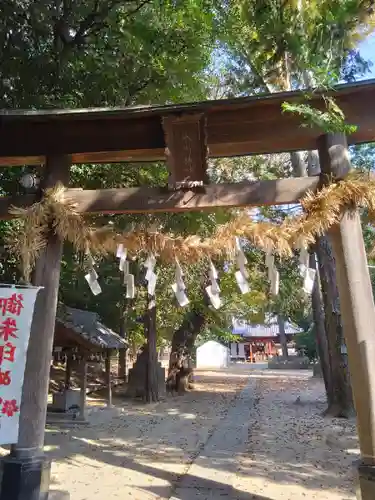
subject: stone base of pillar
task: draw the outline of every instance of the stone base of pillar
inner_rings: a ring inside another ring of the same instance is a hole
[[[48,495],[49,491],[51,464],[50,460],[45,457],[29,458],[16,458],[11,455],[7,455],[2,461],[2,477],[0,495],[0,500],[48,500]]]
[[[375,499],[375,465],[367,465],[359,461],[356,465],[358,478],[357,481],[357,485],[356,494],[357,500],[371,500]]]

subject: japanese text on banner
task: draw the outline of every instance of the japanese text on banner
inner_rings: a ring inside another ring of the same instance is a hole
[[[26,360],[26,356],[35,301],[39,288],[27,288],[17,289],[13,287],[0,287],[0,444],[13,444],[17,442],[18,438],[19,415]]]

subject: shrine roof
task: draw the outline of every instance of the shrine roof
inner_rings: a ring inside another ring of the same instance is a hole
[[[321,130],[301,126],[300,118],[290,113],[282,113],[282,102],[301,102],[305,94],[301,91],[294,91],[182,104],[60,110],[0,110],[0,165],[43,164],[46,155],[61,154],[71,154],[74,163],[87,163],[164,160],[165,140],[162,124],[163,117],[170,115],[180,116],[197,113],[205,114],[207,121],[207,143],[210,157],[271,153],[285,151],[314,149]],[[348,137],[348,142],[352,144],[375,141],[375,79],[351,84],[340,85],[328,93],[333,96],[345,114],[347,122],[357,126],[357,131]],[[324,100],[317,90],[309,104],[323,108]]]
[[[266,338],[277,337],[279,334],[279,328],[277,318],[277,316],[268,316],[264,324],[258,324],[235,321],[234,319],[233,324],[232,333],[244,337],[255,337]],[[303,330],[296,325],[290,322],[285,321],[284,325],[285,329],[285,333],[289,335],[294,335],[303,331]]]
[[[102,323],[97,313],[68,307],[59,304],[57,313],[55,339],[55,345],[62,347],[66,347],[74,344],[79,345],[88,350],[122,349],[127,347],[126,341],[113,331]]]

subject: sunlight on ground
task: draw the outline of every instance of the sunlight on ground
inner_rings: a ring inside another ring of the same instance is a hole
[[[245,365],[221,371],[199,371],[194,382],[197,389],[183,396],[168,397],[166,401],[148,406],[116,398],[114,408],[88,407],[90,426],[49,431],[46,435],[46,451],[53,460],[53,481],[57,489],[70,491],[70,500],[98,500],[104,497],[138,500],[204,500],[220,498],[231,500],[243,500],[258,496],[259,500],[354,500],[352,462],[358,453],[354,422],[323,419],[320,415],[324,407],[323,386],[321,382],[310,378],[310,372],[267,371]]]

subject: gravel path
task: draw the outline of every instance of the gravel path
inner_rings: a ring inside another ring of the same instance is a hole
[[[257,376],[254,397],[254,404],[249,423],[246,453],[239,457],[238,481],[236,485],[239,490],[256,496],[246,498],[257,498],[267,500],[298,500],[302,499],[327,500],[355,500],[353,462],[359,458],[359,454],[355,422],[338,419],[326,419],[320,416],[325,408],[324,388],[321,381],[292,373],[275,372],[262,372]]]
[[[89,427],[63,430],[59,429],[49,429],[46,441],[46,448],[53,461],[53,489],[60,492],[50,496],[52,500],[65,500],[64,491],[69,491],[71,500],[101,500],[106,497],[137,500],[170,499],[176,485],[202,450],[212,434],[222,423],[241,390],[247,383],[247,374],[243,372],[225,373],[198,373],[195,391],[180,397],[168,397],[167,401],[153,406],[138,406],[128,402],[117,403],[115,408],[93,410],[89,417],[90,423]]]
[[[325,419],[320,416],[324,408],[324,395],[321,381],[312,379],[307,372],[274,372],[246,366],[235,366],[225,372],[198,373],[195,391],[180,397],[169,397],[166,402],[147,407],[119,401],[113,409],[93,408],[90,412],[90,426],[66,429],[48,428],[45,448],[53,460],[51,500],[99,500],[104,498],[142,500],[243,500],[247,499],[266,500],[354,500],[352,463],[358,456],[355,426],[353,422]]]

